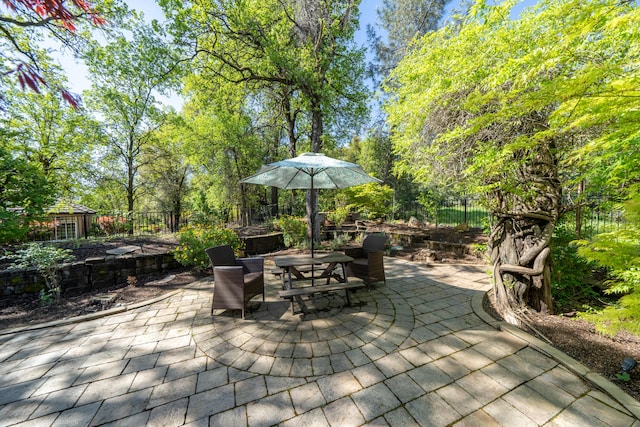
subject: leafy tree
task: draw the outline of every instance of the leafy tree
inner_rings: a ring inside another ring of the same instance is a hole
[[[99,126],[87,116],[83,109],[70,107],[60,95],[53,93],[37,94],[14,89],[5,92],[13,101],[7,108],[4,115],[0,116],[0,127],[6,130],[5,141],[14,153],[40,169],[58,197],[72,194],[91,166],[90,154],[95,142],[100,140]],[[59,81],[53,76],[45,72],[44,77],[50,82]],[[61,86],[66,85],[61,78]]]
[[[201,90],[197,96],[193,98],[186,109],[187,121],[191,133],[187,144],[191,153],[191,163],[197,176],[194,181],[206,196],[207,204],[212,207],[229,211],[239,207],[243,216],[243,223],[248,224],[249,187],[239,184],[240,179],[253,173],[260,165],[265,151],[257,121],[250,114],[246,93],[239,86],[226,84],[215,88],[218,90],[207,92]]]
[[[99,165],[97,166],[98,172],[86,178],[83,186],[77,194],[82,204],[90,207],[100,212],[121,212],[126,204],[126,196],[122,189],[118,183],[105,176],[101,172]]]
[[[607,292],[613,294],[624,294],[635,291],[640,291],[640,270],[636,266],[640,265],[640,195],[636,195],[625,203],[625,211],[626,221],[625,226],[618,230],[597,234],[591,241],[583,240],[579,241],[578,253],[590,261],[595,261],[600,265],[607,267],[616,279],[609,282],[610,287]]]
[[[636,195],[625,203],[626,225],[621,229],[596,235],[592,241],[582,240],[578,242],[578,253],[590,261],[595,261],[600,265],[607,267],[613,278],[607,282],[608,287],[604,292],[608,294],[622,295],[618,303],[603,310],[590,313],[582,313],[581,317],[595,323],[599,331],[612,335],[624,329],[636,334],[640,334],[640,267],[640,203],[640,195]]]
[[[47,51],[39,47],[47,34],[63,45],[74,50],[78,40],[77,30],[88,24],[92,26],[102,26],[105,22],[94,2],[82,0],[60,1],[34,0],[4,0],[5,9],[0,15],[0,56],[2,64],[0,68],[0,75],[3,79],[14,74],[23,89],[27,87],[39,94],[42,86],[51,85],[58,88],[63,98],[75,107],[79,101],[63,86],[47,81],[41,73],[41,63],[47,59]],[[8,102],[6,98],[0,94],[0,103]],[[105,5],[112,3],[105,0]],[[5,83],[0,79],[0,84]]]
[[[154,141],[154,132],[165,120],[154,94],[161,93],[174,83],[172,79],[176,63],[171,50],[157,31],[137,20],[130,39],[121,34],[112,41],[104,46],[94,45],[86,58],[93,87],[88,94],[88,104],[100,116],[108,140],[104,160],[103,173],[106,178],[117,183],[126,196],[126,208],[129,212],[133,211],[141,189],[139,178],[145,151]]]
[[[362,118],[366,108],[365,101],[366,90],[362,82],[364,51],[354,48],[353,37],[357,24],[358,1],[341,2],[332,0],[318,1],[301,0],[286,2],[276,0],[235,2],[223,0],[179,5],[175,2],[161,1],[166,15],[174,19],[174,31],[180,45],[192,46],[195,67],[204,76],[246,86],[259,102],[268,91],[269,98],[281,106],[289,139],[291,156],[295,154],[298,111],[303,111],[309,124],[308,139],[310,151],[319,152],[327,140],[327,129],[338,135],[337,130],[348,121],[355,123]],[[314,193],[308,200],[309,211],[317,203]]]
[[[360,165],[364,170],[385,182],[393,182],[394,178],[393,173],[393,165],[395,158],[391,141],[389,134],[379,129],[371,129],[361,141],[353,140],[352,145],[357,145],[357,154],[352,161]]]
[[[168,17],[174,18],[174,33],[179,39],[180,44],[193,47],[196,68],[212,78],[217,77],[232,83],[248,83],[254,91],[269,89],[273,97],[279,95],[283,103],[299,97],[301,107],[308,114],[311,126],[309,139],[311,150],[316,152],[322,149],[325,121],[329,117],[334,117],[333,122],[337,122],[337,117],[361,117],[365,110],[366,90],[362,82],[363,72],[363,51],[355,48],[353,44],[354,31],[357,27],[357,10],[359,2],[321,1],[296,0],[288,3],[273,0],[237,2],[225,1],[208,1],[179,6],[174,2],[160,1]]]
[[[450,0],[434,0],[430,1],[414,0],[383,0],[381,7],[376,11],[383,36],[371,26],[367,27],[368,37],[375,55],[374,59],[370,66],[369,72],[376,84],[389,78],[390,73],[404,57],[410,49],[412,40],[435,30],[439,27],[446,6]],[[412,183],[406,174],[400,174],[396,177],[391,173],[396,159],[394,155],[388,127],[383,123],[384,119],[376,118],[376,123],[362,142],[360,155],[357,163],[392,187],[395,193],[394,206],[400,212],[411,210],[419,193],[418,185]]]
[[[54,199],[53,189],[42,170],[22,157],[18,157],[9,148],[1,134],[7,131],[0,128],[0,243],[9,243],[23,240],[29,228],[29,223],[43,213],[44,209],[52,203]]]
[[[381,35],[377,35],[373,26],[368,26],[367,31],[375,53],[375,61],[372,67],[375,75],[381,76],[384,80],[391,71],[405,56],[412,40],[438,28],[446,6],[450,0],[433,0],[429,1],[419,0],[383,0],[382,5],[377,11],[380,25],[386,34],[386,42]]]
[[[390,214],[393,206],[392,202],[393,190],[388,186],[375,183],[371,183],[343,189],[342,192],[345,196],[345,200],[348,208],[352,211],[362,212],[365,217],[370,219],[383,218]]]
[[[154,143],[149,145],[142,156],[141,179],[141,186],[152,204],[161,211],[171,211],[173,215],[173,223],[177,226],[180,222],[186,196],[189,189],[189,177],[191,168],[187,161],[186,146],[184,139],[187,127],[181,116],[172,115],[162,128],[158,130]]]
[[[525,304],[540,310],[551,309],[548,257],[540,281],[518,273],[501,272],[501,266],[532,267],[538,257],[544,256],[555,226],[563,212],[562,189],[584,178],[603,177],[609,172],[608,187],[624,188],[637,179],[638,149],[636,109],[631,107],[637,95],[638,27],[639,13],[636,3],[615,1],[542,1],[514,21],[509,18],[514,1],[507,1],[498,6],[487,6],[483,0],[475,3],[461,28],[447,27],[425,36],[399,65],[391,78],[399,87],[389,86],[393,99],[388,106],[394,146],[400,157],[395,170],[415,176],[422,183],[467,188],[483,194],[495,218],[490,241],[496,293],[500,309],[508,319],[517,322],[515,315]]]

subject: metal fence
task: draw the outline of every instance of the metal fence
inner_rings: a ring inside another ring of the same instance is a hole
[[[456,226],[464,223],[473,228],[488,228],[491,219],[488,211],[474,197],[465,197],[461,198],[448,198],[442,201],[437,208],[428,211],[416,201],[411,208],[400,213],[401,217],[414,216],[420,220],[429,222],[439,226]],[[586,236],[623,229],[627,226],[623,211],[612,207],[603,208],[608,205],[604,199],[598,199],[583,208],[579,230],[581,235]],[[578,229],[575,212],[566,213],[562,220],[569,229]]]
[[[569,212],[563,219],[566,226],[571,229],[579,231],[581,236],[587,237],[606,232],[612,232],[625,229],[628,224],[624,217],[624,211],[617,209],[610,209],[606,211],[596,207],[584,209],[579,227],[578,228],[575,212]]]
[[[176,233],[182,226],[188,224],[188,215],[183,215],[178,218],[172,211],[159,212],[108,213],[67,215],[58,215],[52,216],[32,222],[33,226],[26,238],[30,241],[41,241],[64,240],[93,237],[130,236]]]
[[[178,219],[172,211],[161,211],[159,212],[135,212],[123,214],[97,214],[92,216],[89,235],[94,236],[117,235],[136,235],[163,234],[177,232],[181,226],[186,224],[186,216],[182,216]]]
[[[172,211],[156,212],[106,213],[57,216],[34,222],[34,226],[26,238],[30,241],[66,240],[91,237],[134,236],[175,233],[182,227],[188,225],[192,217],[191,212],[183,212],[179,219]],[[394,213],[394,218],[408,219],[413,216],[422,221],[439,226],[456,226],[463,223],[473,228],[487,228],[490,223],[490,213],[475,199],[470,197],[444,199],[436,208],[428,210],[416,202],[402,210]],[[283,215],[304,216],[304,207],[297,209],[280,206],[264,205],[244,212],[239,208],[226,210],[202,217],[216,223],[225,223],[229,225],[256,224],[266,224],[276,217]],[[582,235],[587,236],[620,229],[626,226],[622,211],[614,209],[602,210],[596,204],[583,211],[581,231]],[[565,224],[570,228],[576,228],[576,219],[572,212],[564,217]]]
[[[466,224],[470,227],[475,228],[484,228],[488,226],[489,222],[489,213],[476,199],[469,197],[461,198],[448,198],[441,201],[436,208],[428,210],[416,201],[408,208],[397,213],[396,217],[408,219],[411,215],[422,221],[428,222],[440,226],[456,226],[462,224]]]

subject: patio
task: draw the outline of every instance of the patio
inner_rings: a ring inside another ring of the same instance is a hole
[[[212,282],[203,279],[165,298],[121,313],[78,322],[0,335],[0,419],[3,425],[150,425],[366,425],[593,425],[638,426],[639,403],[564,355],[548,356],[552,351],[534,338],[505,327],[501,330],[481,309],[482,294],[490,286],[484,266],[443,265],[427,267],[387,257],[387,286],[375,284],[370,292],[362,289],[353,294],[352,307],[346,307],[339,293],[320,296],[306,304],[306,314],[292,314],[287,301],[279,300],[280,281],[268,274],[266,302],[253,301],[244,322],[237,311],[210,316]],[[609,396],[573,373],[572,369],[595,381]]]

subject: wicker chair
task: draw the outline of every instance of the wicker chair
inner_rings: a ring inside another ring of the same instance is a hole
[[[387,236],[383,234],[370,234],[365,237],[362,243],[362,247],[356,248],[345,248],[345,254],[354,258],[354,261],[347,264],[347,274],[362,279],[366,284],[369,289],[371,283],[375,282],[382,281],[386,284],[383,259],[384,252]]]
[[[245,317],[246,304],[255,296],[262,294],[262,300],[265,301],[264,278],[264,258],[260,257],[244,258],[236,258],[232,248],[227,245],[205,249],[212,264],[214,275],[214,286],[213,301],[211,311],[212,316],[214,309],[241,309],[243,320]]]

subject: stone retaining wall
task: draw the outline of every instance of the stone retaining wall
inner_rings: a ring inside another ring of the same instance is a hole
[[[244,243],[244,250],[247,255],[252,255],[269,253],[284,248],[284,244],[283,233],[278,232],[265,235],[241,237],[241,239]]]
[[[89,258],[85,260],[62,265],[58,273],[63,293],[73,291],[83,291],[106,288],[122,284],[127,281],[128,275],[141,279],[150,274],[176,269],[180,266],[174,258],[172,253],[162,253],[160,254],[135,254]],[[0,271],[0,297],[15,296],[40,292],[45,286],[44,278],[34,269],[8,270]]]

